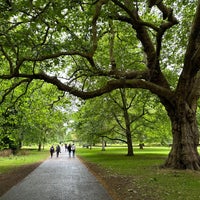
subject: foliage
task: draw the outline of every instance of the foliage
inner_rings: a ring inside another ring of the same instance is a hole
[[[105,136],[104,140],[108,141],[110,144],[114,139],[114,143],[119,142],[127,142],[126,136],[126,132],[125,121],[123,111],[125,109],[122,104],[122,99],[121,99],[119,91],[115,91],[110,94],[100,97],[86,101],[82,106],[73,116],[74,121],[72,125],[75,131],[78,136],[79,140],[84,141],[87,143],[92,144],[97,142],[101,142],[101,137]],[[130,90],[126,90],[127,96],[127,105],[126,105],[128,109],[131,127],[131,131],[134,143],[138,142],[139,143],[161,143],[164,145],[171,143],[170,132],[171,128],[163,107],[159,104],[157,99],[153,97],[148,93],[137,91]]]
[[[59,98],[63,97],[63,94],[58,92],[53,86],[47,85],[43,83],[33,83],[30,87],[29,91],[23,94],[23,88],[21,88],[22,92],[19,87],[14,92],[18,94],[13,94],[13,95],[10,101],[3,104],[2,111],[2,116],[5,122],[2,122],[2,128],[1,135],[3,142],[5,137],[14,142],[17,148],[21,147],[22,143],[27,144],[43,144],[47,142],[56,141],[62,141],[64,137],[66,131],[64,125],[66,121],[66,115],[63,110],[70,102],[66,99],[60,100]],[[4,142],[1,147],[13,148],[10,146],[4,146],[9,142]],[[23,95],[20,99],[16,100],[19,93],[22,93]]]

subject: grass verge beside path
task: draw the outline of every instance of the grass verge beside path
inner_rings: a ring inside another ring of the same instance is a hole
[[[8,157],[0,157],[0,174],[7,173],[19,167],[30,164],[41,162],[45,160],[49,155],[49,151],[45,150],[40,151],[34,150],[26,150],[22,149],[18,154],[14,156],[12,155]]]
[[[187,170],[177,170],[161,169],[159,166],[163,164],[169,152],[169,148],[158,147],[150,148],[147,147],[142,150],[138,149],[135,149],[135,156],[131,157],[125,156],[128,149],[124,148],[117,148],[111,147],[106,149],[106,151],[101,151],[101,148],[93,148],[92,150],[88,149],[81,148],[77,150],[77,154],[85,161],[96,165],[106,170],[112,178],[118,176],[125,177],[129,180],[128,182],[128,186],[124,187],[125,192],[130,195],[130,199],[135,199],[134,196],[137,196],[138,200],[140,196],[142,200],[150,199],[154,200],[156,199],[163,200],[170,200],[174,199],[179,200],[189,200],[200,199],[200,172],[193,171]]]

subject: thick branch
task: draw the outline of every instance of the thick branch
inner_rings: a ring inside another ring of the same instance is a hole
[[[86,58],[88,57],[88,54],[80,52],[81,51],[60,51],[62,52],[58,52],[53,54],[46,55],[42,55],[37,57],[26,57],[21,59],[24,61],[44,61],[50,59],[52,59],[67,55],[79,55]]]
[[[190,37],[192,42],[191,42],[194,46],[193,46],[194,48],[190,50],[192,50],[194,51],[192,57],[191,62],[192,60],[192,64],[191,75],[197,75],[195,74],[199,71],[200,67],[200,29],[199,31],[200,23],[200,0],[197,8],[196,15],[194,19],[193,26],[191,32],[191,37]],[[193,44],[193,40],[194,40],[194,44]]]
[[[158,5],[157,3],[158,8],[163,12],[164,19],[167,18],[168,20],[167,22],[163,22],[160,26],[159,30],[158,30],[156,38],[157,40],[157,49],[156,47],[157,57],[161,56],[160,55],[161,47],[162,43],[162,39],[166,31],[179,22],[178,21],[175,17],[174,18],[173,11],[171,8],[167,8],[162,2],[162,0]]]
[[[195,15],[193,20],[190,34],[184,60],[184,66],[181,74],[179,80],[177,87],[177,95],[184,95],[184,98],[187,98],[188,103],[189,101],[190,103],[192,99],[195,100],[199,98],[199,89],[197,90],[198,85],[199,81],[199,77],[196,77],[197,74],[200,68],[200,28],[199,30],[200,24],[200,0],[199,0]]]
[[[97,21],[100,15],[102,7],[108,0],[99,0],[96,5],[94,14],[92,22],[92,41],[91,41],[93,45],[92,54],[93,55],[97,48],[97,43],[98,39],[97,34]]]
[[[185,75],[191,74],[193,77],[197,73],[200,67],[200,29],[199,30],[200,24],[200,0],[198,2],[198,4],[195,16],[193,21],[190,35],[185,57],[184,63],[184,67],[183,71]]]
[[[105,135],[101,135],[100,137],[104,137],[114,141],[119,141],[123,142],[127,144],[127,141],[124,140],[119,138],[112,138]]]
[[[137,12],[137,9],[134,9],[132,6],[131,9],[127,7],[123,4],[117,0],[112,0],[114,4],[115,4],[122,8],[129,16],[129,18],[127,17],[123,17],[124,20],[125,19],[129,20],[128,23],[130,23],[135,30],[137,34],[137,37],[141,42],[143,46],[145,52],[147,56],[147,62],[148,60],[147,67],[150,69],[155,69],[156,65],[156,54],[154,46],[148,33],[148,32],[145,27],[142,23],[142,21],[139,16]],[[118,18],[118,20],[121,20],[122,18]]]
[[[97,97],[95,96],[100,96],[105,93],[108,93],[116,89],[121,88],[138,88],[147,89],[151,91],[151,92],[160,96],[160,97],[164,97],[171,101],[173,100],[173,92],[167,89],[150,82],[142,80],[129,80],[121,79],[108,81],[102,88],[92,91],[81,91],[77,88],[66,85],[63,83],[56,77],[49,76],[44,73],[43,73],[32,75],[20,74],[20,77],[26,77],[32,79],[38,79],[43,80],[49,83],[53,84],[57,86],[59,90],[69,92],[69,93],[74,95],[83,99],[87,99]]]

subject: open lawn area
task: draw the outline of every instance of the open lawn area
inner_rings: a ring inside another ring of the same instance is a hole
[[[180,199],[189,200],[200,199],[200,172],[192,171],[186,171],[163,169],[159,167],[165,162],[165,161],[170,149],[169,147],[157,147],[149,148],[151,147],[146,147],[142,150],[135,148],[135,156],[131,157],[126,156],[127,148],[111,148],[107,147],[105,151],[101,151],[101,148],[86,149],[82,148],[77,150],[77,154],[85,161],[88,166],[96,164],[99,168],[103,168],[107,173],[106,177],[103,178],[109,183],[108,179],[110,180],[110,184],[112,184],[113,189],[122,197],[128,199],[139,199],[143,200],[146,199],[151,200],[149,199],[156,200],[154,199],[165,200]],[[123,181],[125,183],[111,183],[115,179],[119,181]],[[121,177],[121,179],[116,179],[116,177]]]

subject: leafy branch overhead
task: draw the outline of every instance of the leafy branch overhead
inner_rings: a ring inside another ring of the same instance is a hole
[[[115,89],[123,87],[132,87],[149,89],[153,92],[159,94],[165,92],[165,96],[169,96],[169,91],[164,90],[169,89],[169,85],[161,72],[159,63],[161,48],[161,43],[165,33],[168,29],[177,24],[177,19],[175,18],[171,8],[169,8],[161,1],[155,5],[148,5],[151,7],[155,7],[163,13],[165,20],[157,19],[161,24],[156,25],[143,18],[147,12],[141,7],[143,3],[128,1],[124,3],[115,0],[111,1],[97,1],[92,4],[86,2],[81,5],[84,9],[82,10],[79,3],[74,3],[72,9],[66,6],[62,1],[58,2],[52,2],[40,3],[36,1],[29,3],[25,7],[22,2],[18,1],[11,3],[12,9],[3,12],[1,39],[1,53],[6,70],[0,76],[3,79],[11,79],[15,77],[19,78],[38,79],[54,84],[61,90],[65,91],[85,99],[97,96]],[[125,60],[122,56],[123,61],[119,60],[117,46],[129,39],[128,51],[140,51],[145,53],[140,57],[141,61],[134,66],[130,66],[134,59]],[[130,32],[131,39],[122,35],[125,30]],[[93,82],[100,76],[100,82],[95,88]],[[106,55],[106,47],[113,55]],[[87,83],[81,88],[85,76]],[[66,79],[63,83],[60,78],[60,74]],[[132,45],[133,40],[138,45]],[[108,81],[103,84],[102,79]],[[128,63],[125,67],[123,62]],[[74,69],[76,72],[71,76]],[[142,64],[142,70],[139,69]],[[58,70],[57,74],[54,69]],[[145,58],[146,62],[142,62]],[[75,81],[71,82],[72,78]]]

